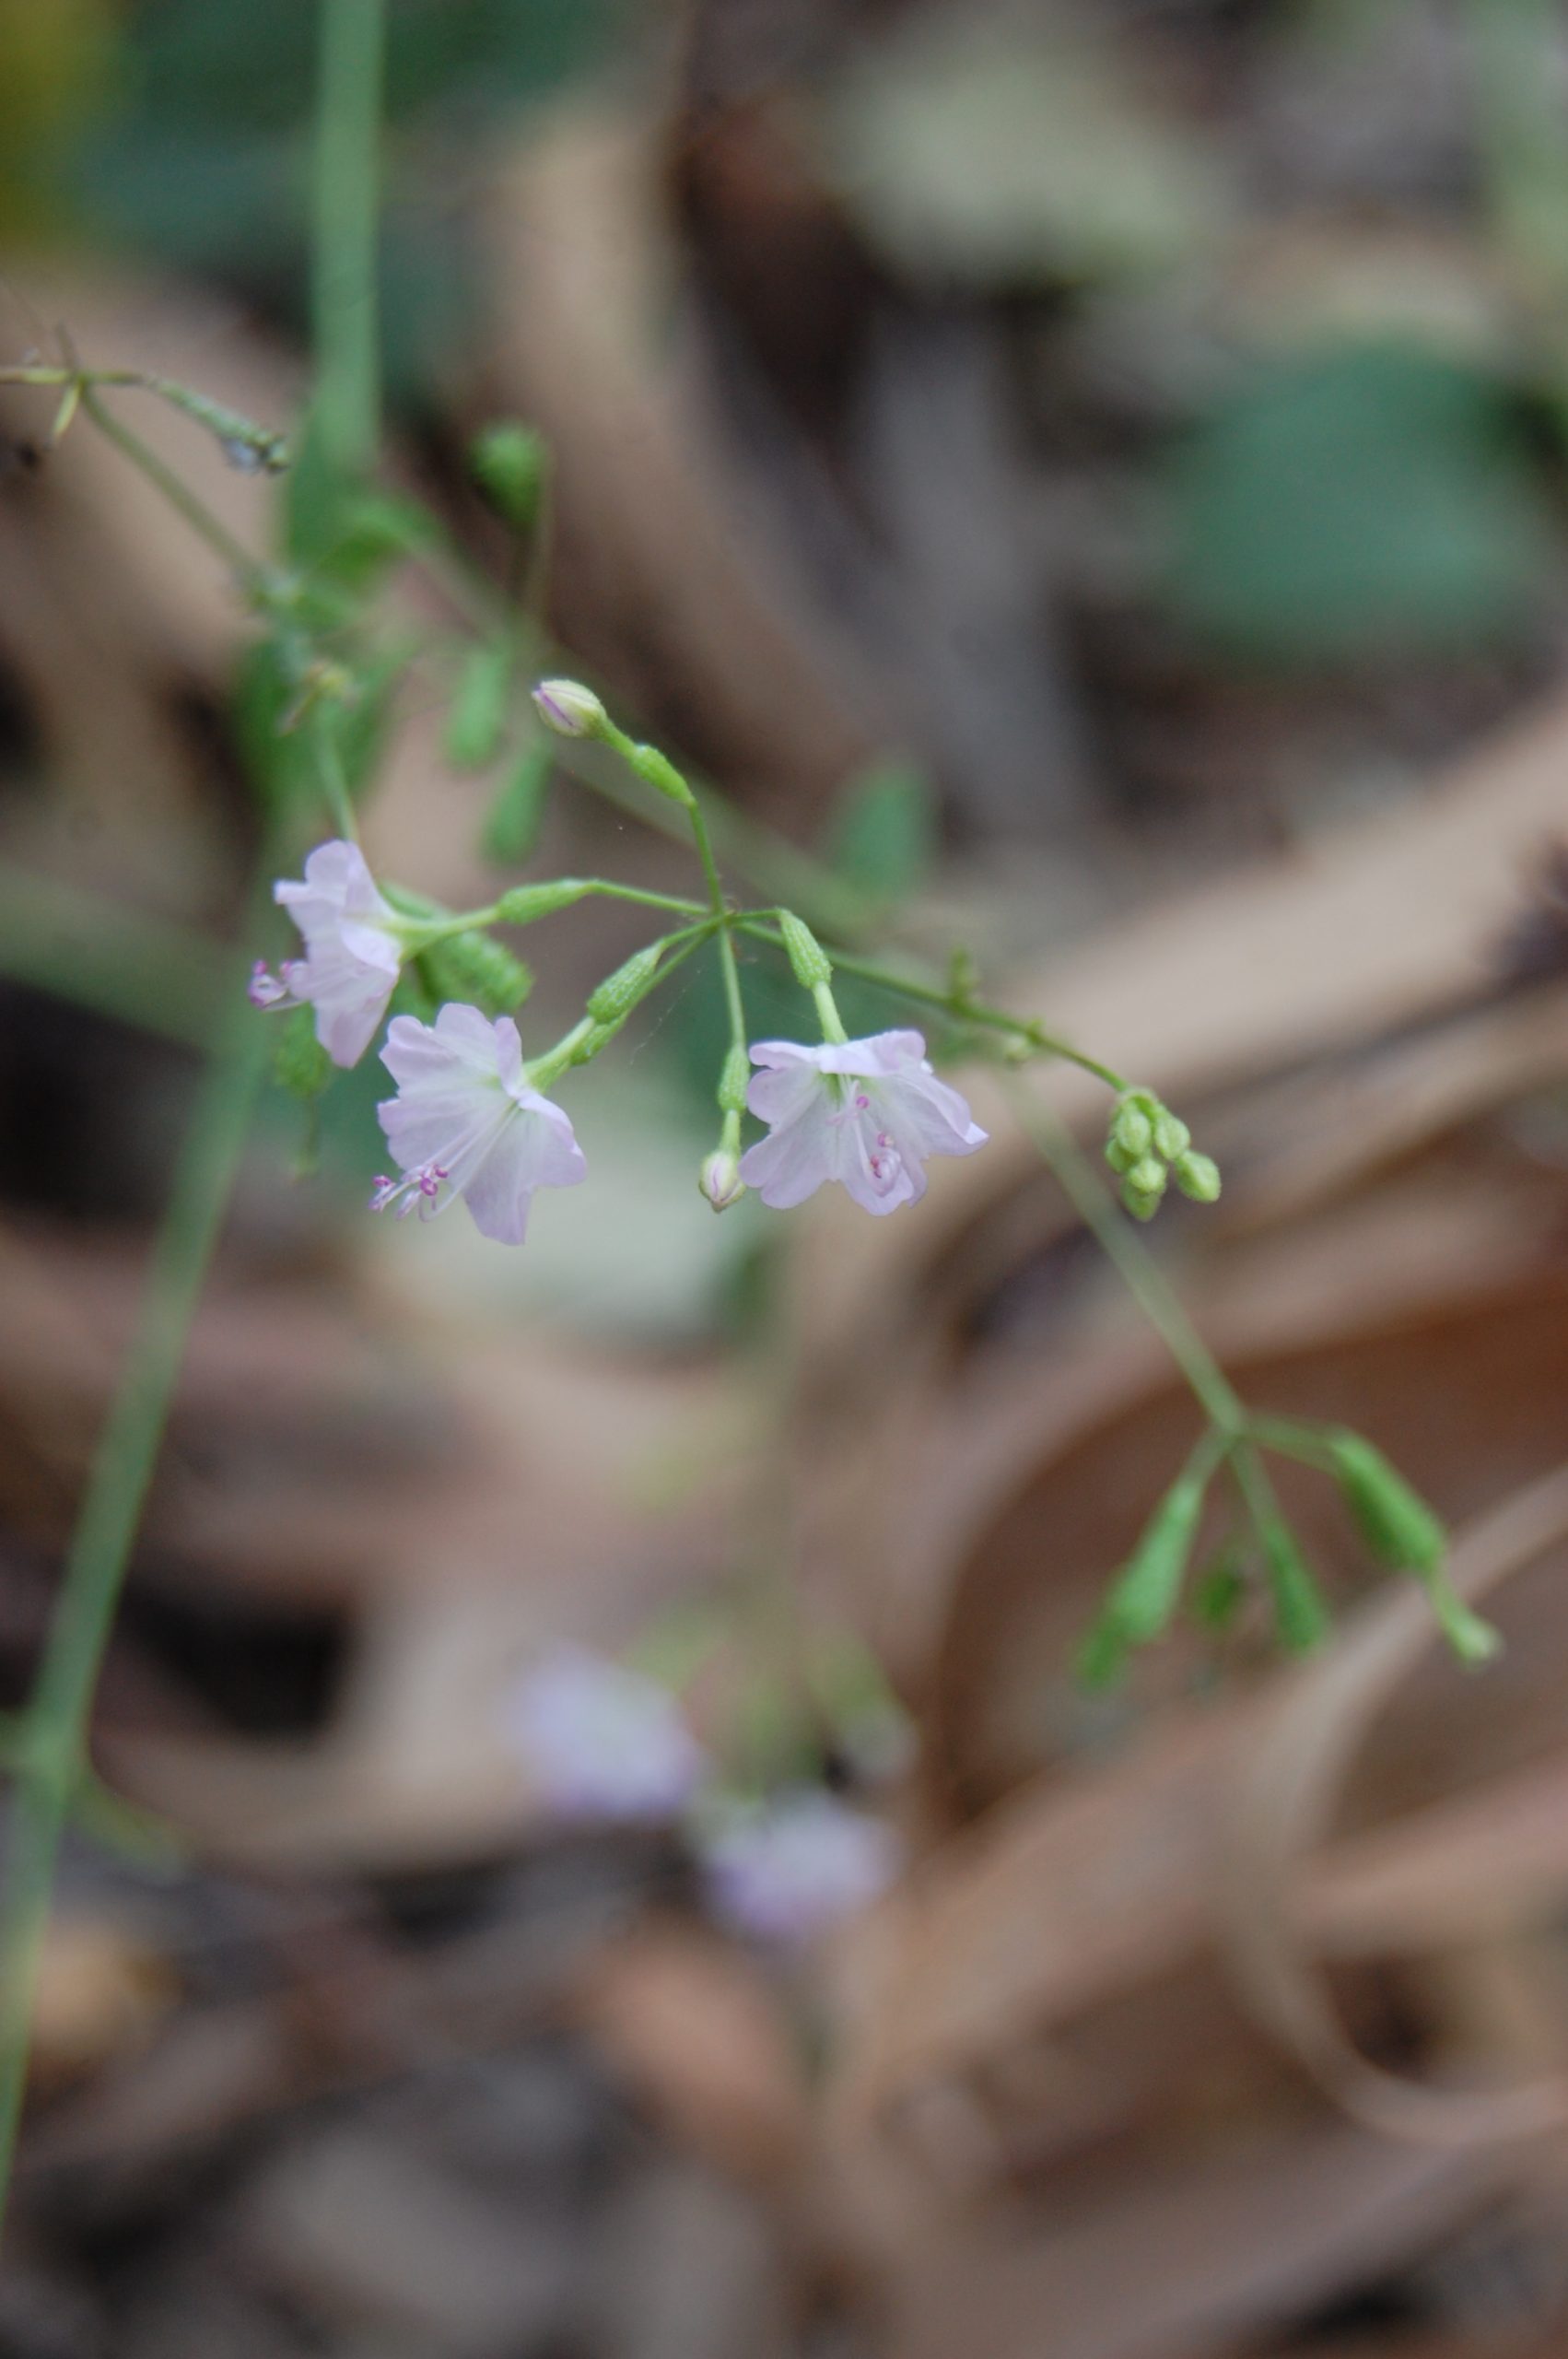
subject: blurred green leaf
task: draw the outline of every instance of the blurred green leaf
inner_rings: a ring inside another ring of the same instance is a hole
[[[937,850],[936,818],[930,781],[913,763],[888,759],[861,772],[852,780],[833,820],[827,850],[834,872],[877,903],[903,900],[920,888],[931,869]]]
[[[1179,621],[1234,656],[1273,662],[1328,662],[1433,651],[1515,634],[1527,623],[1554,556],[1539,483],[1523,447],[1505,390],[1486,376],[1424,350],[1363,343],[1267,370],[1221,410],[1182,454],[1173,473],[1173,557],[1166,590]]]
[[[1087,280],[1168,269],[1208,245],[1232,215],[1235,202],[1212,142],[1155,104],[1110,42],[1047,27],[976,22],[968,10],[920,13],[869,46],[833,103],[827,125],[837,178],[845,197],[872,238],[913,275],[987,285]]]

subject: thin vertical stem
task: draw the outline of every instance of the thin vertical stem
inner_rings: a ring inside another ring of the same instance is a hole
[[[1012,1093],[1017,1119],[1157,1332],[1215,1427],[1233,1437],[1246,1432],[1246,1411],[1156,1262],[1140,1242],[1087,1162],[1067,1125],[1052,1109],[1019,1089]]]
[[[348,476],[365,471],[374,459],[379,441],[380,377],[377,268],[380,128],[384,62],[384,0],[322,0],[311,261],[312,332],[318,373],[314,416],[333,471]]]
[[[30,2029],[62,1835],[87,1758],[88,1730],[96,1685],[133,1543],[156,1463],[193,1317],[239,1162],[266,1052],[265,1031],[237,983],[228,1033],[204,1080],[156,1248],[139,1325],[97,1454],[70,1550],[42,1665],[25,1716],[0,1921],[0,2223],[4,2214],[25,2089]]]

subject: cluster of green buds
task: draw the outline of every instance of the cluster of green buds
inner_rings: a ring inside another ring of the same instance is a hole
[[[1110,1121],[1105,1153],[1106,1161],[1121,1180],[1121,1199],[1129,1215],[1142,1222],[1153,1217],[1172,1179],[1181,1192],[1198,1203],[1211,1203],[1220,1196],[1222,1182],[1217,1163],[1192,1147],[1190,1130],[1151,1090],[1134,1086],[1119,1096]]]

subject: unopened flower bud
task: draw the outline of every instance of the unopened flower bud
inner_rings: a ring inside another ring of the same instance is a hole
[[[1130,1166],[1125,1176],[1126,1188],[1142,1195],[1152,1197],[1157,1201],[1164,1192],[1167,1183],[1167,1175],[1164,1165],[1155,1157],[1148,1156]]]
[[[609,721],[603,701],[583,685],[566,679],[552,679],[539,683],[532,691],[533,701],[543,722],[556,734],[575,740],[592,739],[604,734]]]
[[[1149,1115],[1137,1102],[1129,1100],[1121,1103],[1113,1118],[1109,1136],[1110,1142],[1126,1159],[1119,1164],[1120,1169],[1127,1170],[1149,1153],[1154,1139],[1154,1126]]]
[[[1211,1157],[1189,1148],[1176,1156],[1172,1170],[1177,1186],[1186,1196],[1198,1203],[1211,1203],[1218,1200],[1222,1191],[1222,1177],[1218,1167]]]
[[[702,1164],[699,1184],[702,1192],[715,1213],[723,1213],[747,1193],[745,1184],[740,1178],[738,1156],[731,1151],[719,1149],[708,1156]]]
[[[1191,1143],[1191,1133],[1188,1125],[1167,1109],[1161,1107],[1153,1122],[1153,1142],[1156,1152],[1167,1161],[1174,1161],[1188,1150]]]

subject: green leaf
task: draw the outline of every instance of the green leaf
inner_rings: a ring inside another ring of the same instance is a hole
[[[1172,557],[1165,590],[1175,617],[1231,657],[1274,663],[1340,663],[1510,640],[1528,624],[1553,562],[1540,487],[1503,388],[1479,372],[1422,349],[1362,343],[1263,370],[1214,416],[1176,462],[1171,478]]]
[[[851,781],[833,822],[827,850],[835,872],[872,900],[886,903],[906,899],[919,889],[930,873],[936,851],[936,819],[929,779],[911,764],[889,760],[862,771]]]
[[[449,711],[444,739],[446,756],[454,768],[483,770],[496,758],[506,721],[510,688],[518,651],[509,635],[474,646],[465,658]]]

